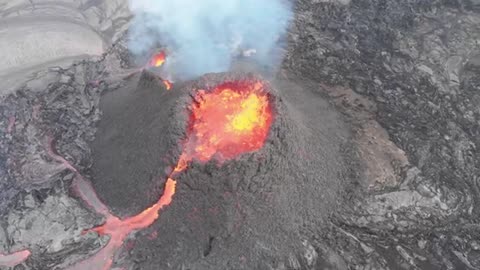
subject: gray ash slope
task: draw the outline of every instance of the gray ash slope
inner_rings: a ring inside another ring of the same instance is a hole
[[[402,181],[394,185],[381,188],[352,203],[352,215],[339,214],[328,240],[330,247],[339,251],[350,269],[480,269],[480,254],[478,238],[479,202],[480,136],[480,50],[479,46],[480,28],[480,3],[476,1],[395,1],[384,0],[330,1],[301,1],[297,3],[296,21],[291,31],[291,45],[285,65],[289,71],[333,87],[342,87],[367,98],[376,104],[375,117],[388,132],[393,141],[408,154],[410,164],[401,170]]]
[[[167,168],[176,162],[171,158],[178,149],[178,142],[182,136],[183,128],[180,128],[173,109],[181,96],[181,91],[167,91],[159,78],[152,73],[145,71],[132,77],[116,90],[106,93],[102,98],[99,107],[102,112],[102,117],[98,123],[96,136],[91,145],[93,162],[90,172],[95,189],[99,191],[99,196],[110,208],[112,212],[120,216],[132,216],[154,204],[162,193]]]
[[[269,90],[274,106],[275,120],[266,143],[262,149],[253,153],[248,153],[220,165],[215,161],[204,164],[194,162],[176,178],[178,182],[173,202],[162,212],[159,221],[140,234],[130,254],[139,269],[259,269],[289,267],[315,268],[316,256],[313,246],[309,242],[310,234],[325,226],[330,213],[342,205],[345,191],[351,184],[347,177],[346,162],[341,152],[345,147],[350,133],[340,117],[322,97],[307,90],[292,82],[277,80]],[[172,91],[166,91],[161,81],[148,72],[144,72],[117,90],[103,97],[103,115],[97,137],[92,145],[94,167],[92,177],[97,191],[108,205],[114,205],[121,215],[137,213],[155,202],[161,194],[166,175],[164,168],[174,164],[188,123],[188,107],[196,90],[201,89],[209,90],[224,82],[243,80],[254,81],[263,79],[257,75],[241,73],[210,74],[193,81],[176,85]],[[138,161],[123,158],[115,149],[131,146],[129,153],[152,153],[151,157],[140,157]],[[111,125],[129,130],[112,135]],[[125,194],[119,189],[134,186],[135,190],[131,189]],[[131,170],[149,172],[130,175]],[[135,115],[130,112],[129,107],[134,105]],[[148,150],[141,150],[144,144],[148,145]],[[120,100],[114,107],[109,105]]]

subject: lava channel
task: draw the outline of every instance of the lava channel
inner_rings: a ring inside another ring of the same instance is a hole
[[[269,95],[266,91],[263,83],[255,81],[237,81],[222,84],[210,91],[198,90],[190,107],[190,116],[187,131],[187,136],[183,146],[183,150],[176,165],[167,178],[163,194],[155,204],[135,216],[124,219],[114,216],[100,200],[89,182],[81,176],[75,168],[66,160],[55,152],[50,140],[49,153],[53,159],[63,164],[65,168],[75,172],[76,176],[73,182],[73,189],[82,200],[96,212],[105,216],[106,220],[104,224],[86,231],[110,236],[109,242],[94,255],[70,267],[71,270],[99,269],[106,270],[111,268],[116,253],[122,246],[126,238],[133,232],[148,227],[159,218],[159,211],[171,203],[176,189],[175,176],[188,168],[188,163],[194,160],[204,163],[214,158],[220,162],[237,157],[242,154],[260,149],[266,141],[273,118]]]
[[[156,67],[156,68],[160,67],[165,63],[166,59],[166,54],[164,51],[160,51],[159,53],[154,54],[149,62],[146,67],[147,68],[152,67]],[[171,81],[164,79],[162,79],[162,81],[167,91],[171,89],[173,84]]]
[[[189,122],[188,136],[184,148],[183,157],[188,161],[195,159],[206,163],[213,157],[221,162],[235,157],[241,154],[258,150],[263,146],[267,138],[273,118],[272,108],[270,102],[270,95],[266,92],[264,83],[257,81],[237,81],[222,83],[211,91],[199,90],[195,96],[190,108],[191,112]]]

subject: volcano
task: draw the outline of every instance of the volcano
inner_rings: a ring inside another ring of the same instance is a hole
[[[152,73],[144,71],[121,88],[104,96],[101,104],[104,115],[99,124],[98,135],[92,145],[93,155],[92,182],[98,196],[113,213],[106,216],[106,223],[89,231],[111,237],[107,245],[92,257],[80,262],[72,269],[84,269],[98,265],[111,266],[115,253],[123,246],[127,236],[137,230],[139,237],[131,256],[151,256],[152,260],[141,263],[141,269],[152,269],[187,266],[196,269],[223,269],[234,266],[250,269],[260,267],[265,260],[288,264],[291,259],[306,266],[313,264],[299,250],[308,253],[309,247],[300,236],[301,227],[315,225],[333,210],[344,183],[338,178],[343,168],[323,155],[315,157],[310,150],[319,146],[309,145],[318,134],[303,123],[295,121],[293,117],[302,112],[281,97],[281,92],[260,76],[242,73],[211,74],[175,87],[172,91],[165,91],[162,80]],[[295,155],[309,155],[310,160],[290,158]],[[325,145],[325,154],[340,149]],[[329,177],[318,177],[327,173],[320,168],[328,168]],[[145,120],[153,124],[145,128]],[[239,257],[230,257],[234,254],[243,254]],[[135,153],[150,153],[143,156]],[[289,86],[280,84],[282,89]]]
[[[15,239],[9,253],[0,254],[0,265],[12,267],[26,260],[36,269],[45,269],[53,266],[71,270],[128,268],[151,269],[233,269],[298,268],[314,269],[318,266],[317,255],[312,242],[312,232],[329,226],[326,220],[341,204],[348,186],[346,161],[341,153],[349,133],[340,115],[336,114],[322,97],[310,91],[304,91],[312,86],[301,80],[295,81],[238,71],[205,75],[195,80],[168,85],[154,71],[144,70],[128,74],[123,80],[111,79],[119,86],[106,90],[106,83],[85,83],[85,96],[77,96],[78,92],[57,96],[53,90],[51,98],[43,97],[31,111],[27,121],[38,138],[40,155],[55,165],[44,171],[19,170],[35,179],[44,172],[63,177],[69,185],[58,184],[59,193],[28,195],[23,199],[31,210],[10,215],[8,231]],[[100,115],[95,135],[86,147],[89,151],[74,150],[79,156],[67,154],[72,149],[62,138],[70,133],[62,129],[66,123],[57,120],[59,132],[40,121],[53,115],[65,115],[63,106],[68,98],[74,98],[73,106],[85,106],[60,119],[71,121],[81,113],[93,119]],[[13,225],[17,219],[30,221],[20,221],[18,226],[44,227],[52,220],[59,220],[46,231],[23,229],[17,235]],[[55,183],[42,181],[40,177],[37,186],[49,192]],[[23,160],[24,167],[38,166],[39,159]],[[6,130],[11,133],[25,125],[9,124]],[[67,245],[71,248],[67,256],[61,255]],[[91,164],[78,162],[91,160]],[[30,244],[33,238],[38,244]]]

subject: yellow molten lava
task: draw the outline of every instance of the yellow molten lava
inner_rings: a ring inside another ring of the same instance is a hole
[[[195,159],[205,162],[209,160],[216,154],[219,160],[231,159],[238,155],[260,149],[266,140],[273,117],[269,96],[263,83],[252,81],[234,81],[224,83],[209,91],[199,90],[195,97],[195,101],[190,108],[192,113],[190,118],[189,131],[191,135],[187,141],[186,149],[188,149],[187,160]]]
[[[250,94],[246,99],[242,101],[240,105],[241,109],[236,115],[228,117],[230,121],[229,125],[233,130],[241,132],[247,132],[253,130],[255,127],[264,126],[265,122],[265,118],[261,118],[258,113],[262,108],[263,104],[259,96],[255,94]]]

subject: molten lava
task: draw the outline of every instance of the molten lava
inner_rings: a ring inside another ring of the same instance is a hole
[[[115,254],[123,244],[125,239],[131,232],[148,227],[159,217],[159,211],[171,203],[176,189],[176,181],[172,178],[177,174],[187,169],[189,161],[196,160],[207,163],[212,157],[221,162],[235,157],[244,153],[255,151],[261,148],[266,141],[273,118],[269,95],[266,91],[263,83],[259,82],[236,81],[222,84],[210,91],[200,90],[196,95],[190,107],[191,114],[183,151],[178,160],[177,164],[167,178],[163,194],[154,205],[135,216],[123,219],[114,216],[99,199],[91,186],[68,161],[56,154],[51,147],[47,150],[54,160],[63,163],[64,167],[76,173],[73,186],[79,196],[96,212],[105,216],[106,220],[104,224],[90,230],[102,235],[110,235],[110,240],[102,249],[93,256],[72,266],[70,270],[98,269],[107,270],[111,268]]]
[[[160,67],[165,63],[166,59],[166,53],[163,51],[159,52],[154,55],[153,56],[149,62],[145,67],[145,68],[154,67]],[[168,80],[162,80],[163,83],[166,89],[169,90],[172,88],[173,83]]]
[[[19,251],[9,254],[5,255],[0,253],[0,267],[4,266],[5,267],[14,267],[19,264],[25,261],[31,254],[32,253],[28,250],[21,250],[23,251]]]
[[[185,148],[186,160],[196,159],[205,162],[209,160],[215,155],[219,161],[233,158],[243,153],[255,151],[262,147],[268,135],[273,116],[268,93],[265,90],[262,82],[250,82],[239,81],[225,83],[208,92],[201,89],[195,97],[195,102],[190,106],[191,114],[189,125],[190,129]]]
[[[151,59],[148,65],[148,66],[153,67],[159,67],[163,65],[166,59],[166,53],[163,51],[160,52],[155,54]]]
[[[167,90],[170,90],[171,89],[173,84],[168,80],[162,80]]]

